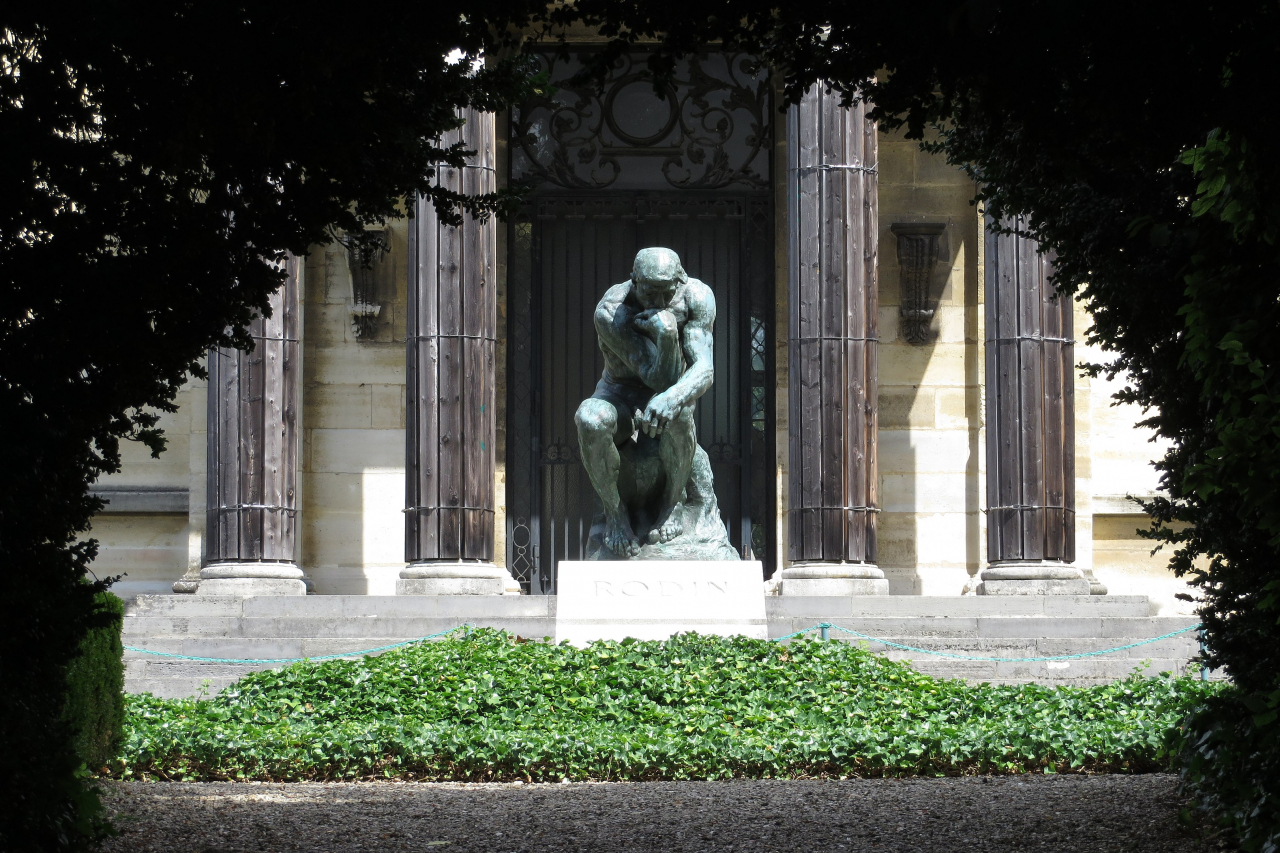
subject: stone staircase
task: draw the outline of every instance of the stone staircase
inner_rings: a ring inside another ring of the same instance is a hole
[[[977,681],[1085,684],[1116,680],[1146,666],[1147,673],[1196,671],[1189,661],[1199,649],[1195,631],[1142,646],[1073,661],[997,662],[936,658],[848,635],[841,628],[902,645],[966,656],[1016,658],[1045,657],[1111,649],[1165,634],[1196,624],[1193,617],[1152,617],[1147,599],[1141,596],[875,597],[796,597],[766,597],[770,637],[781,637],[827,621],[831,640],[861,643],[892,658],[910,660],[918,670],[942,677],[961,677]],[[530,639],[555,636],[555,596],[394,596],[206,597],[186,595],[140,596],[126,606],[123,635],[125,646],[194,657],[234,659],[277,659],[339,654],[419,638],[462,625],[502,628]],[[274,665],[177,660],[126,650],[126,690],[175,697],[217,692],[248,672]]]
[[[1187,616],[1152,617],[1146,596],[986,596],[940,597],[892,596],[873,598],[767,598],[770,636],[782,636],[824,621],[832,624],[830,638],[859,643],[892,659],[910,661],[915,669],[935,676],[996,683],[1091,684],[1117,680],[1139,670],[1153,675],[1165,672],[1184,674],[1200,672],[1191,660],[1199,651],[1199,639],[1195,630],[1133,648],[1108,651],[1194,626],[1198,620]],[[1021,658],[1051,657],[1105,651],[1100,655],[1069,661],[973,661],[934,657],[849,635],[838,627],[901,645],[970,657]]]

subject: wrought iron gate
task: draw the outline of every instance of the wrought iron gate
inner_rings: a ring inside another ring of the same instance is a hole
[[[528,592],[553,593],[557,560],[581,558],[598,501],[580,462],[574,415],[579,402],[592,393],[602,368],[591,315],[605,289],[626,279],[638,248],[663,245],[678,252],[688,273],[712,286],[717,300],[714,385],[697,406],[698,439],[711,458],[718,501],[734,546],[770,564],[773,558],[776,511],[773,439],[773,229],[770,143],[772,114],[767,68],[749,55],[713,50],[677,59],[670,78],[656,89],[641,50],[614,59],[603,79],[585,74],[588,51],[543,54],[538,59],[551,84],[510,113],[510,178],[534,190],[527,208],[511,225],[508,276],[507,565]]]
[[[661,245],[677,251],[688,273],[714,289],[717,305],[714,384],[697,406],[698,439],[712,461],[717,498],[732,541],[743,555],[763,560],[771,572],[776,515],[773,440],[773,253],[771,204],[763,196],[686,193],[627,193],[543,196],[512,224],[508,296],[507,567],[530,593],[553,593],[555,563],[563,559],[582,559],[591,522],[600,505],[580,461],[574,414],[579,403],[593,391],[603,368],[591,316],[605,289],[627,279],[637,249]]]

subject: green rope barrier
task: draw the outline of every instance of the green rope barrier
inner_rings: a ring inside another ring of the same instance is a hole
[[[775,638],[771,638],[771,641],[776,642],[780,642],[802,636],[810,632],[819,628],[821,626],[815,625],[815,626]]]
[[[824,639],[828,636],[828,629],[832,628],[868,641],[903,650],[916,652],[951,659],[987,662],[1038,662],[1072,660],[1103,655],[1138,647],[1174,637],[1201,628],[1199,624],[1190,626],[1156,637],[1108,649],[1069,655],[1020,658],[973,656],[931,650],[902,644],[868,635],[830,623],[821,623],[808,629],[778,638],[778,641],[790,639],[820,628]]]

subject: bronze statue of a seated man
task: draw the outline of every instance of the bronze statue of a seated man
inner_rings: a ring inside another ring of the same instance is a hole
[[[602,530],[594,528],[588,551],[593,558],[737,559],[716,509],[709,460],[697,443],[694,415],[695,402],[711,387],[713,376],[713,330],[716,308],[712,289],[685,272],[676,253],[666,248],[646,248],[637,253],[631,279],[608,289],[596,308],[594,319],[605,367],[594,394],[579,406],[576,417],[582,459],[590,479],[603,504]]]

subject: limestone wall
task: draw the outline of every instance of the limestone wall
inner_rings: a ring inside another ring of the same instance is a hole
[[[336,244],[314,247],[306,262],[303,338],[303,439],[301,473],[301,562],[319,593],[394,595],[394,584],[404,560],[405,384],[405,349],[407,294],[407,222],[397,220],[388,230],[390,251],[377,266],[377,297],[381,307],[371,334],[359,337],[353,324],[351,277],[344,248]]]
[[[975,186],[963,174],[898,135],[881,134],[879,163],[880,425],[878,449],[881,480],[880,560],[893,594],[957,595],[982,563],[984,529],[980,507],[983,491],[981,303],[978,270],[980,234],[978,216],[971,202]],[[946,222],[930,292],[937,308],[929,340],[923,345],[908,344],[899,331],[900,271],[891,224],[901,222]]]
[[[879,557],[894,594],[957,595],[966,589],[985,561],[983,382],[983,248],[979,211],[969,203],[975,187],[961,172],[897,135],[882,134],[880,145],[880,310]],[[300,559],[319,593],[390,594],[403,559],[407,222],[399,221],[389,227],[390,252],[378,268],[378,300],[382,307],[371,334],[359,337],[351,321],[352,290],[345,251],[338,245],[316,246],[306,259],[303,300],[303,378]],[[1125,503],[1122,495],[1151,493],[1157,481],[1148,461],[1161,452],[1134,423],[1142,416],[1130,407],[1112,407],[1109,399],[1117,383],[1086,378],[1077,376],[1077,563],[1092,568],[1113,593],[1150,595],[1165,614],[1188,610],[1172,596],[1182,588],[1134,531],[1144,519]],[[158,461],[137,446],[125,447],[125,470],[100,486],[189,493],[186,510],[103,512],[92,527],[102,549],[93,569],[100,574],[129,573],[118,589],[123,593],[164,592],[187,568],[199,565],[204,505],[205,389],[194,381],[180,394],[180,411],[162,419],[171,447]],[[930,340],[920,346],[909,345],[898,332],[899,271],[891,225],[898,222],[946,222],[932,290],[938,307]],[[787,453],[787,259],[784,133],[778,132],[775,151],[777,234],[776,394],[777,464],[776,496],[779,564],[785,552]],[[505,350],[500,340],[498,386],[497,559],[504,558]],[[505,228],[499,228],[500,336],[505,323]],[[1089,318],[1078,309],[1075,336],[1082,341]],[[1102,358],[1080,345],[1078,359]]]
[[[971,203],[975,185],[960,171],[896,134],[881,134],[879,170],[880,240],[879,246],[880,328],[879,454],[881,503],[879,557],[894,594],[955,595],[968,590],[985,561],[984,296],[981,215]],[[1143,415],[1134,407],[1111,405],[1120,381],[1094,380],[1076,371],[1077,521],[1077,565],[1095,572],[1114,593],[1150,595],[1160,613],[1188,613],[1190,606],[1172,597],[1186,586],[1170,575],[1164,555],[1150,556],[1151,545],[1133,532],[1146,519],[1123,495],[1153,493],[1157,480],[1149,462],[1163,451],[1147,431],[1134,426]],[[932,286],[937,308],[931,339],[922,346],[908,344],[898,332],[899,270],[891,225],[898,222],[945,222],[940,258]],[[787,275],[784,183],[780,176],[777,200],[777,440],[779,564],[784,557],[787,460]],[[1090,316],[1078,305],[1074,317],[1078,361],[1103,361],[1104,354],[1083,344]],[[786,162],[785,138],[776,144],[775,163]]]
[[[1088,400],[1093,439],[1091,443],[1093,478],[1091,501],[1093,562],[1095,573],[1113,594],[1142,594],[1150,597],[1154,608],[1161,615],[1192,614],[1195,605],[1175,598],[1177,594],[1190,592],[1183,581],[1173,577],[1167,567],[1171,552],[1168,548],[1153,554],[1154,542],[1140,537],[1137,531],[1148,526],[1147,517],[1128,496],[1148,497],[1157,491],[1159,475],[1150,462],[1164,454],[1168,442],[1157,440],[1151,430],[1135,425],[1145,417],[1140,408],[1132,404],[1117,404],[1112,396],[1125,385],[1123,376],[1108,380],[1105,376],[1092,380]],[[1096,347],[1083,347],[1081,359],[1104,364],[1110,357]]]
[[[113,588],[122,596],[171,592],[171,585],[191,566],[199,567],[204,505],[206,384],[193,378],[177,395],[178,412],[162,414],[159,425],[168,437],[168,449],[156,459],[144,445],[128,441],[121,443],[122,470],[95,483],[93,489],[109,501],[106,509],[95,518],[88,535],[98,540],[100,553],[90,568],[99,577],[125,575]]]

